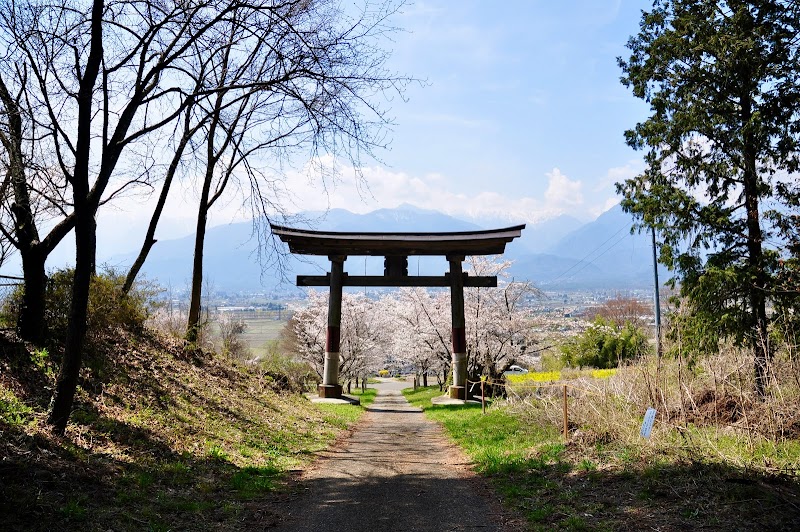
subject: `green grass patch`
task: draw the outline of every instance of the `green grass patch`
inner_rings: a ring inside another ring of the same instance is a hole
[[[87,510],[86,505],[88,498],[82,495],[73,497],[72,496],[68,498],[65,504],[61,507],[60,512],[68,521],[77,522],[85,521],[87,517]]]
[[[367,388],[366,390],[354,389],[350,395],[357,397],[360,401],[362,406],[367,406],[373,403],[377,394],[377,390],[373,388]]]
[[[28,424],[33,418],[33,409],[26,405],[21,401],[11,391],[6,389],[0,385],[0,422],[10,425],[18,426]]]
[[[782,529],[800,515],[786,497],[800,495],[797,479],[769,479],[730,463],[722,463],[712,452],[692,457],[679,451],[688,440],[704,437],[697,429],[691,428],[664,445],[672,452],[656,452],[653,442],[608,440],[583,442],[578,432],[565,445],[557,424],[533,422],[537,417],[526,414],[524,409],[498,401],[482,415],[480,405],[448,406],[432,404],[430,399],[441,394],[436,387],[404,391],[404,395],[416,406],[423,408],[427,416],[443,425],[449,435],[470,457],[476,471],[489,479],[505,503],[527,519],[531,530],[610,530],[666,527],[672,529]],[[777,446],[753,445],[747,448],[751,457],[757,455],[780,468],[800,464],[800,442],[790,441]],[[743,439],[731,437],[730,441],[722,440],[714,452],[743,452]],[[768,517],[756,508],[777,505],[793,515],[771,512]]]
[[[491,475],[500,473],[527,472],[553,461],[558,461],[563,447],[558,441],[558,432],[551,428],[527,425],[506,409],[496,408],[489,408],[484,416],[480,404],[470,404],[462,406],[444,405],[432,405],[431,398],[441,394],[436,386],[402,392],[412,404],[423,409],[429,417],[443,424],[453,439],[475,460],[478,471]],[[533,448],[539,448],[540,452],[535,455],[530,454]]]
[[[230,482],[231,486],[241,498],[250,499],[275,489],[284,474],[280,469],[273,467],[256,467],[250,466],[241,469],[232,475]]]

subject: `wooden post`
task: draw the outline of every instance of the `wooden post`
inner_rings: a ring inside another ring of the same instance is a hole
[[[450,267],[449,271],[451,290],[452,343],[453,384],[450,388],[450,398],[467,400],[466,378],[467,366],[465,318],[462,267],[463,256],[447,256]]]
[[[485,414],[486,413],[485,392],[485,378],[481,377],[481,395],[482,409],[482,413]]]
[[[319,389],[319,397],[341,397],[342,391],[341,387],[338,383],[339,365],[340,337],[343,272],[343,264],[347,257],[342,256],[331,256],[330,293],[329,298],[328,321],[323,376],[323,382]]]
[[[567,387],[565,384],[563,387],[563,435],[566,442],[568,439],[568,417],[567,394]]]

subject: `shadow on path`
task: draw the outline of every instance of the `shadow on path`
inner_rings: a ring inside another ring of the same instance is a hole
[[[481,479],[471,472],[468,461],[460,451],[447,441],[440,427],[422,415],[420,410],[411,406],[401,394],[397,383],[378,384],[379,394],[349,439],[324,453],[316,467],[303,476],[303,493],[281,510],[285,517],[278,530],[293,531],[345,530],[354,531],[395,530],[403,531],[510,530],[502,511]]]

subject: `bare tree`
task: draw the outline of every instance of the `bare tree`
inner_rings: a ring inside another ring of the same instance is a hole
[[[284,193],[280,173],[265,171],[266,160],[272,165],[302,155],[313,159],[321,155],[346,156],[356,169],[362,153],[369,154],[382,145],[387,119],[377,103],[367,97],[390,90],[401,91],[408,79],[391,75],[383,69],[387,54],[373,43],[387,29],[386,20],[400,4],[386,2],[375,12],[367,5],[357,18],[352,20],[338,4],[324,1],[289,3],[274,16],[238,21],[236,12],[230,17],[229,26],[218,38],[226,45],[220,47],[218,65],[209,69],[210,81],[217,89],[207,103],[205,137],[205,172],[202,180],[195,239],[191,296],[186,340],[193,341],[199,321],[205,231],[209,212],[233,182],[242,187],[240,177],[250,185],[249,202],[256,226],[282,214]]]
[[[95,0],[89,5],[80,2],[42,3],[8,3],[4,5],[2,36],[15,61],[30,73],[31,81],[26,96],[35,113],[36,140],[53,155],[60,185],[72,191],[72,201],[63,203],[74,225],[76,248],[72,305],[63,361],[57,382],[49,420],[56,433],[63,433],[70,412],[81,361],[89,286],[94,270],[96,247],[96,214],[100,206],[122,191],[142,183],[147,174],[139,170],[141,159],[131,145],[146,146],[146,141],[176,119],[184,111],[194,86],[184,73],[193,63],[197,49],[191,46],[228,16],[233,3],[192,1],[172,3],[142,1],[110,2]],[[257,6],[253,9],[266,9],[271,6]]]
[[[45,262],[48,256],[74,226],[74,217],[65,211],[68,207],[64,194],[65,185],[43,163],[45,158],[40,149],[34,126],[32,103],[28,97],[29,79],[27,66],[23,63],[16,68],[4,69],[0,74],[0,143],[3,149],[5,175],[0,188],[0,229],[4,258],[14,247],[19,253],[23,269],[24,287],[22,303],[18,316],[17,331],[23,339],[37,343],[43,343],[45,330],[45,317],[44,298],[46,286]],[[43,239],[40,235],[40,223],[48,223],[52,227]]]

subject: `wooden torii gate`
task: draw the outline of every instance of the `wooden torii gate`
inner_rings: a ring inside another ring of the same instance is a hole
[[[462,263],[467,255],[498,255],[504,253],[506,244],[520,236],[525,224],[502,229],[462,232],[398,233],[354,232],[324,232],[271,225],[272,232],[288,245],[290,252],[295,254],[328,256],[332,270],[325,276],[297,275],[297,286],[329,286],[330,290],[326,344],[324,359],[323,382],[319,387],[319,397],[341,397],[342,389],[338,382],[342,291],[343,286],[376,287],[451,287],[453,385],[449,389],[450,398],[466,399],[467,362],[463,287],[497,287],[497,276],[470,276],[462,270]],[[449,272],[441,276],[408,276],[408,255],[445,256],[449,264]],[[353,276],[344,272],[343,265],[348,256],[384,256],[384,276]]]

